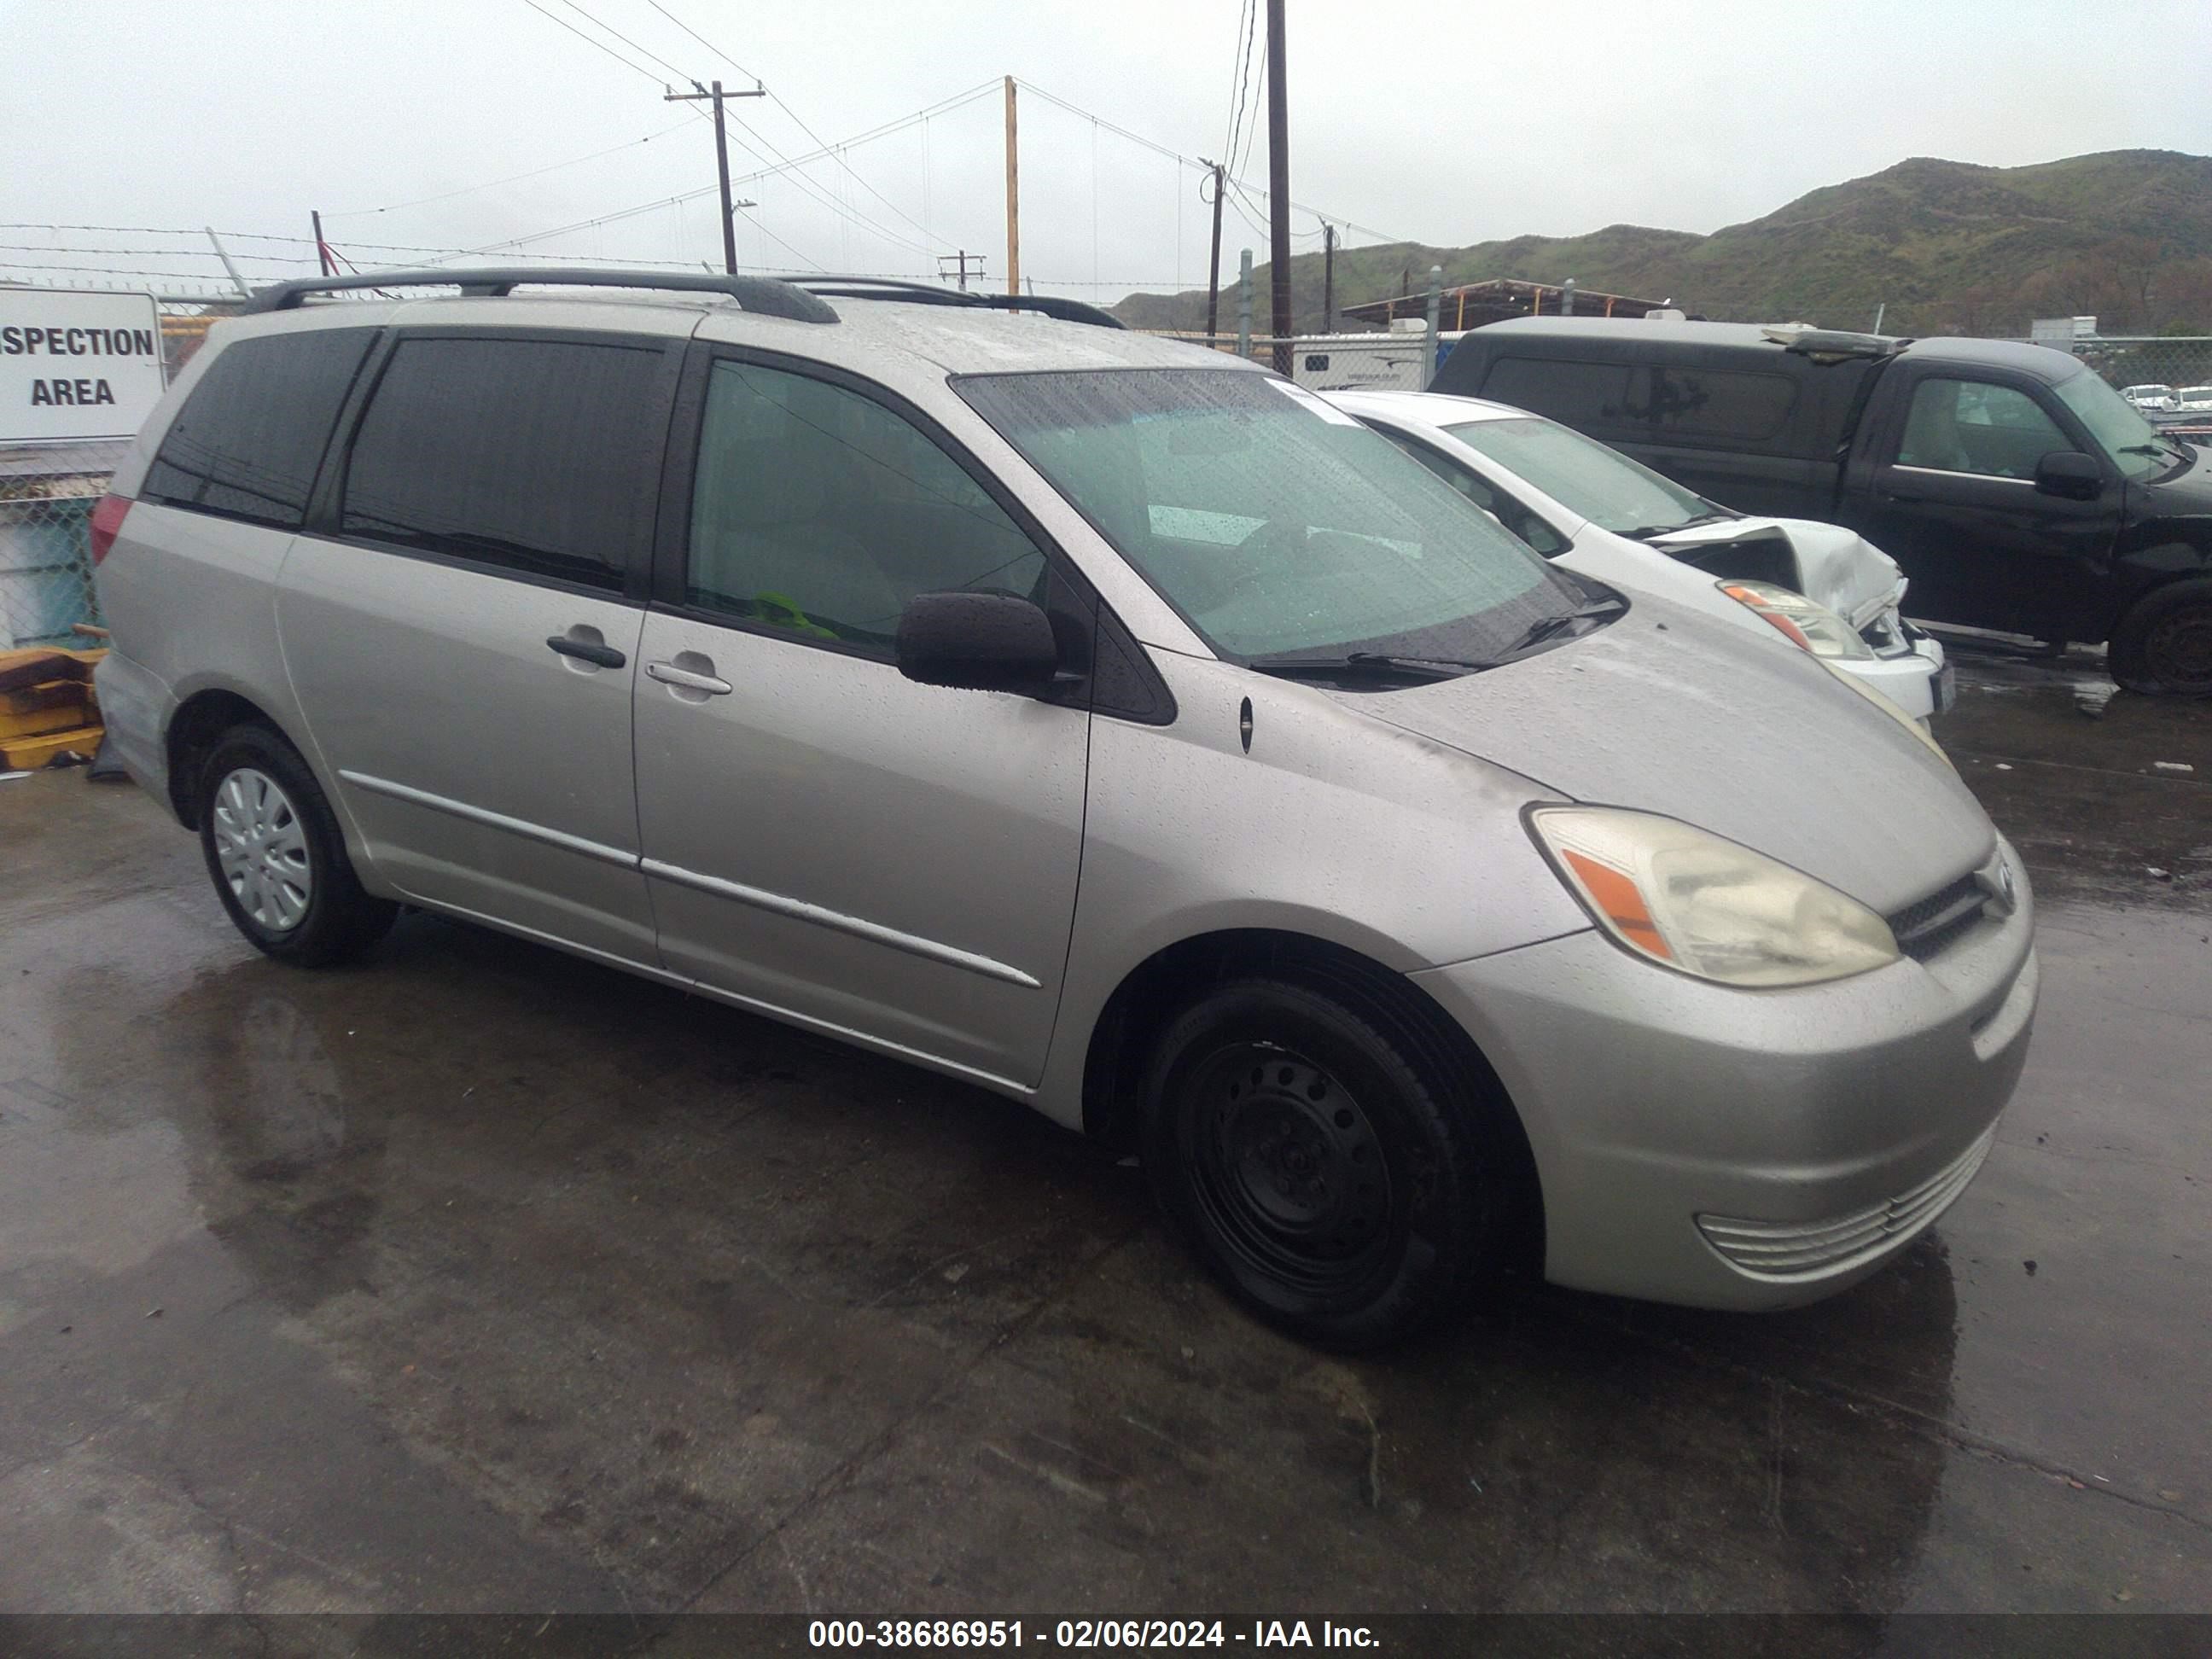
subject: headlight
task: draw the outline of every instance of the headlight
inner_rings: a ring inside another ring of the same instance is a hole
[[[1842,617],[1795,591],[1771,583],[1729,579],[1717,584],[1723,594],[1746,606],[1795,643],[1824,659],[1866,660],[1873,659],[1874,651]]]
[[[1956,772],[1955,765],[1923,723],[1907,713],[1902,707],[1858,676],[1828,662],[1827,665],[1838,679],[1904,726],[1915,738]]]
[[[1865,906],[1802,872],[1729,841],[1674,819],[1620,808],[1542,808],[1529,814],[1531,826],[1568,884],[1612,939],[1639,955],[1701,978],[1739,987],[1796,987],[1842,978],[1892,963],[1900,955],[1887,923]]]

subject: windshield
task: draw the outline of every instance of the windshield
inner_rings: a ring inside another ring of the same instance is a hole
[[[2087,429],[2093,441],[2103,447],[2130,479],[2142,479],[2171,467],[2180,455],[2174,441],[2161,439],[2155,428],[2102,378],[2085,368],[2054,386],[2057,396]]]
[[[1534,416],[1454,424],[1443,429],[1601,527],[1620,534],[1652,534],[1725,515],[1712,503],[1636,461],[1565,426]]]
[[[1540,623],[1575,615],[1587,597],[1480,511],[1389,443],[1304,389],[1273,377],[1237,370],[1173,368],[966,376],[954,381],[957,392],[1065,496],[1218,652],[1236,659],[1365,653],[1474,661],[1510,653]]]

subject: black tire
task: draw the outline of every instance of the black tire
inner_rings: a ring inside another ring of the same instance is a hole
[[[233,923],[252,944],[271,957],[302,967],[323,967],[355,957],[384,937],[398,915],[398,905],[364,891],[347,855],[342,834],[322,791],[306,763],[283,737],[265,725],[246,724],[230,728],[216,743],[202,771],[198,793],[199,832],[204,860],[216,892]],[[254,890],[236,888],[224,858],[240,859],[235,811],[224,816],[226,785],[235,778],[241,791],[270,805],[269,821],[283,836],[282,855],[262,848],[269,877],[260,891],[289,896],[261,903],[264,915],[253,914]],[[275,785],[273,793],[251,784],[257,776]]]
[[[2119,685],[2137,693],[2195,697],[2212,696],[2212,578],[2192,578],[2165,585],[2138,600],[2115,627],[2107,649],[2110,671]]]
[[[1253,1312],[1307,1341],[1337,1349],[1367,1349],[1394,1342],[1459,1308],[1509,1260],[1524,1152],[1506,1106],[1486,1079],[1469,1076],[1378,997],[1337,997],[1297,983],[1254,977],[1224,984],[1193,1004],[1161,1034],[1146,1081],[1144,1163],[1156,1197],[1199,1258]]]

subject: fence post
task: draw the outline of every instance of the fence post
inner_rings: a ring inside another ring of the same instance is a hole
[[[1439,366],[1437,361],[1440,334],[1440,306],[1443,272],[1440,264],[1432,264],[1429,276],[1425,313],[1425,347],[1424,368],[1420,386],[1424,391],[1432,383]]]
[[[1249,359],[1250,356],[1252,319],[1252,283],[1253,258],[1252,249],[1243,249],[1240,260],[1237,352],[1240,358]]]

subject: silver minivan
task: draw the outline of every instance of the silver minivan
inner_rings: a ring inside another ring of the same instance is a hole
[[[217,896],[254,946],[307,967],[361,953],[406,905],[479,922],[975,1082],[1139,1156],[1160,1201],[1200,1258],[1248,1307],[1316,1342],[1371,1346],[1445,1312],[1500,1272],[1623,1295],[1739,1310],[1807,1302],[1870,1273],[1933,1221],[1975,1175],[2024,1062],[2037,986],[2030,894],[2017,856],[1917,726],[1820,662],[1651,594],[1631,596],[1547,563],[1393,444],[1295,385],[1226,356],[1122,331],[1088,307],[876,284],[614,273],[441,271],[280,285],[211,335],[148,426],[93,520],[100,595],[114,637],[98,682],[114,751],[200,838]]]

